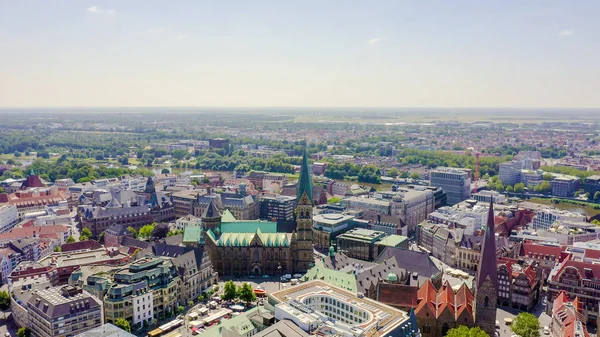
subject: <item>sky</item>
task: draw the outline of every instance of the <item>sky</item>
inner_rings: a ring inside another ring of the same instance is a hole
[[[260,107],[600,107],[600,1],[537,1],[507,0],[465,1],[459,0],[303,1],[227,1],[178,0],[174,1],[0,0],[0,107],[101,107],[119,106]]]

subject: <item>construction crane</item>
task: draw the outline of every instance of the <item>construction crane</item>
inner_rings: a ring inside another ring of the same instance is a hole
[[[473,194],[477,194],[478,185],[478,181],[480,176],[479,173],[480,167],[479,158],[481,153],[477,151],[472,147],[468,148],[468,150],[475,154],[475,160],[476,158],[475,164],[474,181],[474,185]]]

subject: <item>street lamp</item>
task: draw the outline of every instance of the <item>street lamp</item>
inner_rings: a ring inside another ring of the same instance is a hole
[[[280,263],[278,261],[278,266],[277,268],[279,276],[279,291],[281,288],[281,270],[282,268]]]

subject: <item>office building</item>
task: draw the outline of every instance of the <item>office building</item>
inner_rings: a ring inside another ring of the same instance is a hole
[[[336,239],[338,252],[342,252],[349,257],[367,261],[372,261],[377,257],[378,253],[376,242],[380,241],[386,237],[387,233],[360,228],[356,228],[339,235]]]
[[[465,200],[470,198],[471,193],[470,189],[471,181],[468,171],[459,169],[449,168],[439,168],[430,171],[430,185],[441,188],[446,192],[447,200],[447,205],[454,205]]]
[[[575,177],[565,176],[560,176],[552,179],[551,183],[552,195],[560,197],[573,197],[575,193],[579,188],[579,178]]]
[[[499,164],[499,178],[502,184],[506,186],[513,186],[520,182],[522,166],[522,163],[519,161],[512,161]]]
[[[541,229],[548,230],[553,225],[555,221],[559,220],[563,220],[573,222],[577,222],[586,221],[586,217],[583,215],[567,211],[548,208],[549,209],[543,209],[537,210],[536,215],[533,219],[533,229]]]
[[[329,213],[331,214],[318,214],[313,216],[313,225],[312,227],[314,244],[316,249],[323,251],[329,249],[329,248],[338,236],[355,227],[357,223],[354,220],[354,216],[346,214]]]
[[[597,191],[600,191],[600,175],[592,175],[592,176],[585,178],[584,185],[584,191],[589,194],[593,196]]]
[[[295,197],[279,195],[277,196],[265,196],[261,198],[260,203],[260,219],[264,219],[274,221],[292,221],[294,216],[293,212],[295,207],[296,199]]]
[[[13,228],[19,221],[17,207],[11,204],[4,204],[0,206],[0,233],[6,232]]]
[[[359,296],[355,293],[332,285],[321,280],[312,280],[296,286],[273,293],[269,298],[270,304],[275,307],[275,318],[280,321],[290,320],[303,330],[319,336],[374,336],[421,337],[413,314],[386,305],[368,298]]]

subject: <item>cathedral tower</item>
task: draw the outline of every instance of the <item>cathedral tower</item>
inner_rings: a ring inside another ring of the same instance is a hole
[[[296,224],[296,230],[297,238],[294,255],[294,272],[299,273],[306,272],[314,264],[312,232],[313,219],[313,207],[312,184],[312,180],[308,163],[306,148],[304,151],[302,163],[297,189]]]
[[[497,277],[497,267],[496,246],[493,201],[491,201],[489,207],[488,218],[481,252],[481,256],[476,274],[475,285],[475,292],[476,304],[475,319],[478,325],[487,333],[491,336],[494,336],[495,330],[496,311],[498,284]]]
[[[221,223],[222,218],[220,213],[215,204],[214,199],[212,199],[207,207],[203,213],[201,217],[202,227],[206,231],[210,229],[215,231],[218,227],[220,231]]]

